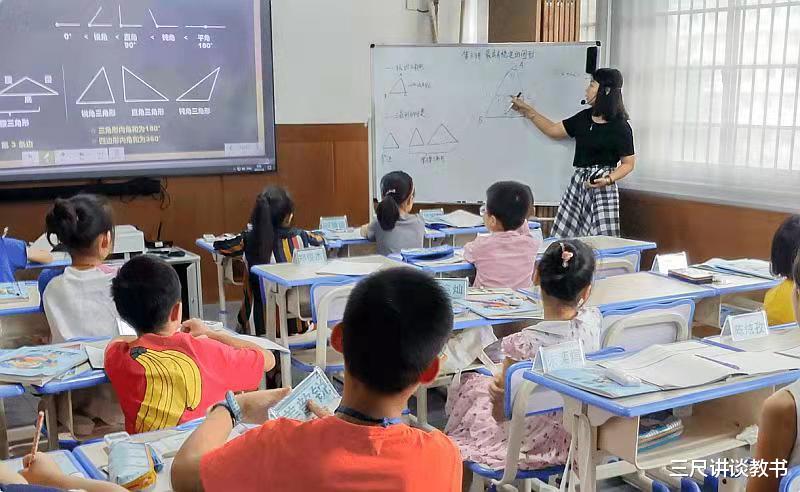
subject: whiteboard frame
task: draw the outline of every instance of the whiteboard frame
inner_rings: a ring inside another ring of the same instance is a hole
[[[487,43],[421,43],[399,44],[370,44],[370,114],[368,122],[369,164],[370,193],[369,202],[370,220],[374,214],[373,200],[380,200],[376,169],[375,168],[377,161],[376,152],[375,117],[376,119],[374,97],[375,86],[374,73],[374,48],[434,48],[438,47],[451,48],[465,47],[474,48],[517,47],[530,45],[563,46],[583,45],[589,48],[594,46],[602,49],[602,41],[569,42],[551,42]],[[415,202],[425,204],[463,205],[482,205],[484,201],[428,202]],[[604,68],[603,51],[605,50],[600,49],[596,68]],[[535,204],[539,206],[557,206],[561,203],[540,202]]]

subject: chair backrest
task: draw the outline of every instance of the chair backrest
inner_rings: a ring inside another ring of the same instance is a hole
[[[356,284],[356,279],[348,279],[342,282],[333,282],[314,286],[311,291],[312,313],[316,328],[315,366],[323,368],[327,366],[327,355],[329,326],[334,322],[342,319],[345,307],[350,294]]]
[[[611,277],[613,276],[638,272],[640,268],[640,258],[641,256],[639,251],[628,251],[616,253],[598,253],[597,258],[595,276],[595,280]]]
[[[663,344],[686,340],[691,336],[691,328],[695,307],[694,301],[687,299],[664,303],[651,303],[628,309],[615,310],[604,313],[601,347],[616,346],[622,347],[628,351],[640,350],[655,344]]]
[[[343,286],[354,284],[357,282],[358,278],[348,278],[348,279],[325,281],[313,285],[310,290],[310,298],[312,321],[317,325],[319,316],[319,307],[322,300],[329,293]],[[346,297],[343,302],[333,304],[328,306],[326,314],[328,325],[341,320],[343,315],[346,302]]]

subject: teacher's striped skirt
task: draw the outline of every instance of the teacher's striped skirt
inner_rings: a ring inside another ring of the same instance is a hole
[[[619,203],[619,196],[617,184],[601,188],[594,189],[586,186],[587,182],[610,174],[613,169],[606,167],[595,166],[587,168],[576,168],[570,183],[563,197],[554,221],[553,236],[561,238],[602,235],[609,236],[620,236]]]

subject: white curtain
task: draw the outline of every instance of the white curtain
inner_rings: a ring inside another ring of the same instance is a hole
[[[624,96],[635,134],[637,169],[622,183],[624,187],[707,201],[795,212],[800,208],[800,113],[798,109],[800,54],[800,2],[765,0],[614,0],[611,6],[610,47],[610,65],[619,68],[625,77]]]

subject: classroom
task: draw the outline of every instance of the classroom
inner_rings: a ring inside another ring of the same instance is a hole
[[[787,0],[336,0],[0,0],[0,491],[320,491],[455,492],[800,491],[800,3]]]

